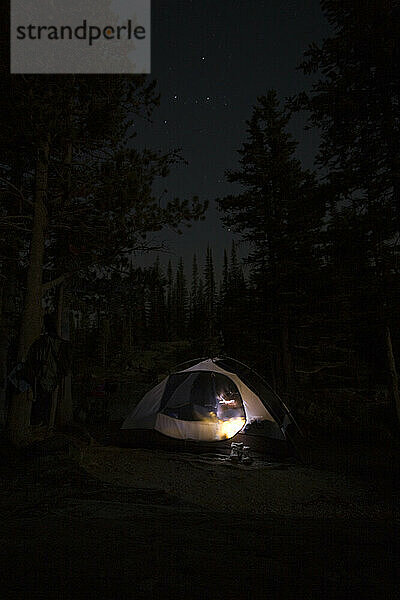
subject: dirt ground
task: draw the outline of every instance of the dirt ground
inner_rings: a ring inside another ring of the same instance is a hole
[[[43,598],[65,599],[92,598],[111,600],[161,598],[385,598],[398,598],[397,572],[399,528],[397,492],[389,483],[292,463],[258,458],[251,467],[233,466],[221,456],[198,456],[70,443],[66,438],[59,438],[16,457],[4,450],[1,459],[0,508],[3,519],[0,530],[0,599]]]
[[[220,511],[230,514],[242,513],[248,515],[279,515],[283,517],[338,517],[391,518],[395,507],[391,505],[389,498],[385,500],[374,485],[365,483],[360,479],[290,462],[277,462],[272,458],[257,457],[251,466],[233,465],[225,455],[213,454],[200,456],[184,453],[168,453],[160,451],[103,447],[88,447],[81,452],[79,461],[82,467],[93,476],[112,484],[147,489],[161,489],[185,502],[210,511]]]

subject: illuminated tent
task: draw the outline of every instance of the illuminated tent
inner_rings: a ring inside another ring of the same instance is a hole
[[[288,434],[296,425],[286,406],[262,378],[249,368],[233,359],[220,358],[202,360],[186,368],[174,372],[147,393],[123,423],[122,429],[153,429],[171,438],[206,442],[230,439],[238,433],[260,433],[276,439],[286,440]]]

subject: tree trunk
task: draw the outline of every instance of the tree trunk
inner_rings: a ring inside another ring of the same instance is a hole
[[[64,426],[73,422],[72,382],[71,379],[71,375],[67,375],[64,379],[60,388],[57,398],[57,402],[56,425],[60,426]],[[58,328],[58,335],[69,342],[70,336],[69,294],[65,289],[65,284],[63,283],[58,287],[57,302]]]
[[[4,283],[0,290],[0,427],[4,425],[6,416],[6,393],[7,371],[7,360],[8,346],[7,333],[5,330],[5,321],[3,316],[4,310],[5,286]]]
[[[47,137],[38,145],[38,156],[36,166],[35,197],[34,215],[29,260],[24,307],[21,320],[18,354],[19,361],[25,360],[29,347],[39,337],[41,330],[42,308],[42,283],[45,242],[45,231],[47,224],[47,216],[45,204],[48,186],[48,170],[50,143]],[[16,444],[23,444],[29,437],[29,433],[31,406],[31,394],[14,394],[12,399],[8,419],[8,434],[10,441]]]
[[[283,386],[286,392],[290,386],[292,378],[292,358],[290,349],[289,336],[289,319],[287,306],[284,306],[282,311],[280,333],[281,364],[282,371]]]
[[[12,230],[7,233],[7,258],[3,263],[2,275],[4,276],[4,281],[2,289],[0,311],[0,424],[5,426],[7,419],[7,400],[6,396],[7,384],[7,376],[8,356],[13,333],[14,322],[16,313],[16,301],[18,268],[17,267],[19,259],[18,252],[19,247],[18,238]],[[11,183],[15,188],[20,189],[22,185],[23,177],[23,167],[17,158],[12,167],[12,172]],[[22,208],[21,199],[14,210],[11,210],[12,214],[19,215],[22,213]],[[12,195],[9,202],[17,203]]]
[[[73,94],[69,98],[66,114],[66,136],[64,149],[63,166],[63,195],[60,202],[60,206],[64,207],[68,205],[71,199],[72,166],[73,154],[72,127]],[[73,422],[72,381],[70,373],[64,379],[60,388],[57,398],[58,407],[55,419],[56,425],[63,426]],[[69,305],[70,297],[66,289],[65,282],[61,282],[57,292],[57,317],[58,335],[69,342],[70,339],[70,314]],[[71,76],[70,90],[74,90],[74,85],[75,77]]]
[[[388,325],[386,328],[386,346],[389,370],[391,378],[392,387],[392,391],[395,402],[396,410],[398,418],[400,425],[400,398],[399,381],[393,349],[392,344],[391,333]]]
[[[15,298],[17,282],[17,274],[16,261],[7,261],[5,272],[6,280],[2,291],[0,327],[0,425],[6,424],[7,414],[6,398],[7,378],[7,363],[8,355],[12,333],[12,324],[14,319],[15,309]],[[11,242],[12,253],[17,252],[17,245]]]

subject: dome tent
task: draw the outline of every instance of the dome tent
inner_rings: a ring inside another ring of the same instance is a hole
[[[216,358],[192,361],[183,365],[167,377],[147,393],[123,423],[122,429],[151,429],[173,439],[209,442],[230,439],[240,433],[262,435],[279,440],[288,440],[295,429],[299,433],[297,426],[287,407],[262,378],[248,367],[230,358]]]

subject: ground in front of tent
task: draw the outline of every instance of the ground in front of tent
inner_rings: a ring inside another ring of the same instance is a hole
[[[127,448],[150,448],[174,452],[191,452],[195,454],[210,453],[214,452],[229,455],[232,442],[240,442],[250,448],[251,453],[260,455],[284,458],[293,456],[294,452],[285,440],[274,439],[260,435],[251,435],[240,432],[231,438],[214,442],[201,442],[186,440],[177,440],[166,436],[154,430],[127,430],[121,429],[121,421],[109,424],[103,431],[96,430],[95,437],[104,444]]]
[[[71,600],[98,598],[129,600],[178,598],[222,600],[226,598],[331,598],[335,600],[355,598],[395,598],[398,591],[396,568],[399,558],[399,535],[398,494],[383,480],[381,471],[374,471],[374,481],[327,470],[264,460],[249,468],[202,456],[141,449],[102,447],[92,443],[78,446],[75,438],[71,447],[60,436],[17,457],[2,455],[0,463],[0,509],[2,513],[0,559],[0,596],[2,600],[39,599],[49,598]]]

